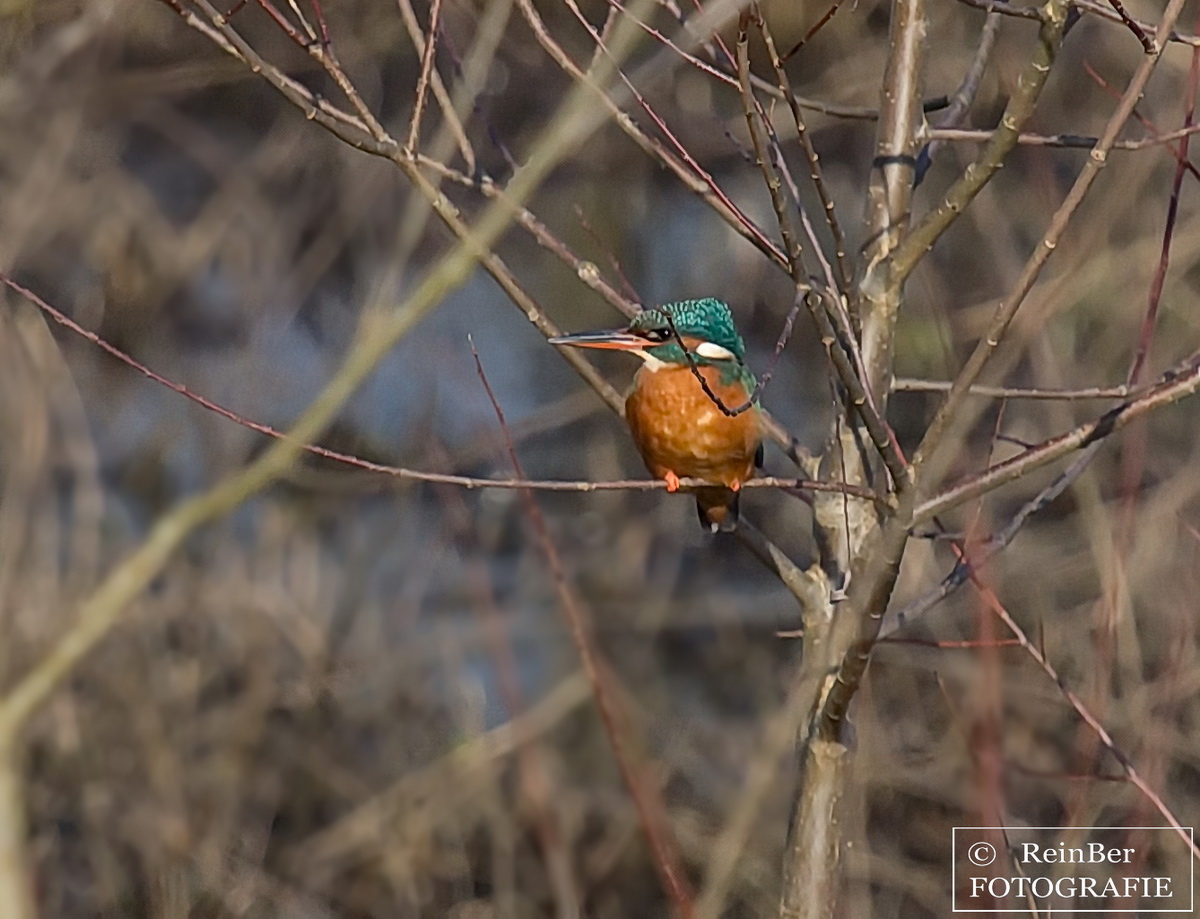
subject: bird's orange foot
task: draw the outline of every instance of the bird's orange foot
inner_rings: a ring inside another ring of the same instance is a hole
[[[678,491],[680,487],[680,478],[672,471],[668,470],[663,478],[666,480],[667,491],[673,493]]]
[[[742,484],[740,481],[735,479],[729,486],[732,491],[736,493],[741,491]]]

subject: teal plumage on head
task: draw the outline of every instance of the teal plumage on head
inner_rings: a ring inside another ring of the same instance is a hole
[[[702,298],[664,304],[658,307],[643,310],[631,322],[629,329],[635,333],[660,335],[663,340],[662,344],[646,349],[651,356],[665,363],[678,365],[690,363],[672,332],[672,324],[679,337],[697,339],[715,348],[692,348],[691,353],[693,362],[701,366],[715,366],[721,370],[723,380],[728,383],[739,382],[752,394],[757,382],[745,362],[745,344],[735,325],[730,307],[717,298]]]

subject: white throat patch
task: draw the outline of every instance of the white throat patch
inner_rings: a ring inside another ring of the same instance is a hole
[[[656,372],[668,366],[665,362],[659,359],[645,350],[640,350],[635,352],[645,363],[646,369],[650,372]]]

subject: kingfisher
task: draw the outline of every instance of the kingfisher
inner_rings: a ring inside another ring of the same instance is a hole
[[[679,491],[681,478],[698,478],[713,485],[694,488],[700,522],[713,532],[731,532],[737,525],[740,488],[762,463],[762,433],[758,405],[753,403],[757,380],[745,364],[745,347],[728,306],[718,299],[707,298],[670,303],[641,311],[625,329],[581,332],[548,339],[551,344],[630,351],[642,360],[625,403],[625,419],[649,473],[666,481],[668,492]]]

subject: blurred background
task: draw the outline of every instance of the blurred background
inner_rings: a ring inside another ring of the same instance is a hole
[[[276,487],[195,535],[31,727],[26,774],[39,903],[44,917],[525,917],[562,915],[657,917],[669,909],[587,688],[546,566],[517,493],[411,484],[309,457]],[[396,168],[333,139],[164,5],[143,0],[0,0],[0,269],[153,370],[251,419],[284,429],[336,370],[366,302],[399,302],[454,240],[435,220],[400,260],[400,219],[414,193]],[[763,752],[802,646],[777,634],[799,626],[797,601],[737,541],[701,534],[690,499],[655,491],[536,495],[620,691],[639,760],[651,765],[686,869],[710,916],[773,916],[794,771],[790,750]],[[1011,825],[1154,824],[1158,819],[1036,666],[967,588],[879,648],[857,708],[846,915],[935,916],[948,912],[950,828],[998,816]],[[1186,825],[1200,817],[1197,638],[1200,550],[1197,406],[1185,400],[1106,446],[1088,472],[985,571],[989,583]],[[167,509],[258,455],[266,440],[151,382],[6,292],[0,323],[0,685],[11,685],[70,624],[79,603]],[[482,271],[407,335],[320,443],[370,460],[424,470],[507,477],[512,471],[466,340],[472,336],[530,477],[611,480],[645,475],[624,428]],[[643,304],[714,295],[730,303],[761,374],[792,302],[790,280],[611,124],[554,173],[529,206],[555,234]],[[989,381],[1013,386],[1076,387],[1124,383],[1158,262],[1175,159],[1162,146],[1117,153],[1025,306]],[[951,380],[1087,157],[1087,150],[1023,146],[914,275],[897,335],[898,375]],[[485,173],[503,182],[571,84],[513,9],[466,127]],[[690,154],[772,238],[775,225],[735,89],[684,62],[646,96]],[[350,0],[325,4],[336,51],[367,103],[398,137],[406,131],[420,60],[394,4]],[[1097,134],[1115,103],[1093,74],[1121,90],[1143,53],[1127,29],[1086,15],[1070,35],[1030,129],[1044,134]],[[876,106],[887,43],[887,3],[849,3],[787,64],[798,94],[851,109]],[[1111,402],[994,401],[959,450],[955,478],[1099,415]],[[825,352],[803,316],[762,401],[810,449],[821,449],[834,411]],[[1188,174],[1149,365],[1151,378],[1199,345],[1196,179]],[[519,228],[496,249],[548,316],[567,330],[620,325],[625,320]],[[854,254],[859,248],[875,121],[810,112],[809,124]],[[931,2],[926,98],[952,95],[974,55],[985,14],[958,2]],[[993,126],[1036,39],[1036,23],[1006,19],[969,121]],[[809,507],[781,491],[747,492],[742,512],[802,566],[813,560]],[[232,21],[270,61],[333,98],[315,64],[251,2]],[[1190,48],[1169,47],[1140,112],[1165,132],[1182,124]],[[453,86],[487,9],[476,0],[446,0],[436,69]],[[1000,526],[1057,471],[1045,470],[943,520],[951,531]],[[955,561],[946,544],[916,540],[907,557],[896,607],[934,587]],[[791,48],[828,10],[823,4],[770,2],[763,9],[780,49]],[[975,143],[942,146],[915,199],[922,212],[978,151]],[[537,8],[568,53],[586,66],[595,47],[566,4],[543,0]],[[900,392],[889,415],[907,451],[916,445],[937,399]],[[775,123],[797,176],[806,174],[787,112],[775,106]],[[597,365],[620,390],[633,375],[632,361],[602,354]],[[483,205],[471,189],[446,186],[466,215]],[[769,447],[768,470],[796,475],[785,456]],[[673,33],[677,10],[656,7],[654,24]],[[590,1],[581,12],[599,26],[608,5]],[[746,818],[747,838],[730,845],[728,827]],[[771,74],[760,45],[752,45],[754,72]],[[1156,3],[1133,1],[1133,15],[1158,16]],[[747,783],[767,755],[767,786]]]

